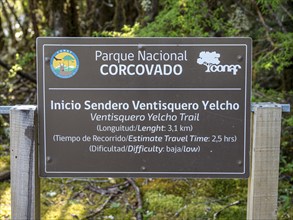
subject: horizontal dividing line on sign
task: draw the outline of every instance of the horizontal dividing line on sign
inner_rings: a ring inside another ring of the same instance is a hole
[[[61,171],[47,171],[46,169],[45,173],[49,173],[58,174],[58,173],[65,174],[72,174],[74,173],[79,174],[77,173],[84,174],[82,173],[91,174],[170,174],[179,175],[177,174],[188,175],[196,174],[203,175],[211,174],[218,175],[227,174],[234,175],[245,174],[245,169],[242,173],[241,171],[239,172],[129,172],[131,171],[123,172],[124,171],[118,172],[120,171],[114,172],[107,171],[107,172],[100,171],[102,172],[89,172],[85,171],[81,172]]]
[[[204,47],[202,46],[247,46],[247,44],[195,44],[197,43],[191,44],[179,44],[175,43],[171,44],[159,44],[161,43],[155,44],[148,43],[142,44],[144,43],[126,44],[121,44],[116,43],[118,44],[44,44],[43,47],[46,46],[73,46],[80,47],[84,46],[101,47],[107,47],[111,46],[120,47],[124,47],[128,46],[131,47],[135,47],[142,46],[140,47],[148,46],[157,47],[166,46],[170,47],[170,46],[174,47],[185,46]]]
[[[142,91],[163,90],[161,91],[241,91],[241,88],[49,88],[49,90],[58,91],[100,91]]]

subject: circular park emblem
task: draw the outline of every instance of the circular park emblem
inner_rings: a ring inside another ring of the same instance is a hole
[[[52,71],[57,77],[65,79],[73,77],[77,72],[79,68],[79,60],[76,54],[70,50],[65,49],[61,49],[61,50],[56,51],[52,56],[50,60],[50,66]]]

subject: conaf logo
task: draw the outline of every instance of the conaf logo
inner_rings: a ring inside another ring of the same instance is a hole
[[[203,52],[200,52],[198,60],[197,58],[197,63],[201,65],[205,65],[207,68],[205,72],[232,72],[234,76],[235,75],[236,75],[239,69],[241,69],[241,66],[239,65],[219,65],[220,63],[220,59],[219,61],[220,55],[221,54],[214,52],[216,51],[210,52],[206,51],[202,51]]]

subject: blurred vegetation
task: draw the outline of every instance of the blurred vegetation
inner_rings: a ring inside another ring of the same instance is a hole
[[[224,1],[210,0],[50,0],[0,0],[0,105],[36,104],[36,70],[35,39],[40,36],[71,36],[114,37],[219,37],[244,36],[253,38],[253,79],[252,102],[263,102],[293,103],[293,2],[289,0],[230,0]],[[158,179],[136,179],[134,183],[139,187],[142,201],[141,208],[136,196],[137,192],[129,179],[49,179],[42,179],[41,207],[42,219],[134,219],[139,215],[146,219],[245,219],[247,184],[246,180]],[[278,215],[279,219],[293,219],[293,113],[283,113],[282,128],[281,151],[279,184]],[[0,175],[9,171],[9,116],[0,116]],[[9,175],[0,180],[0,219],[10,219],[10,192]]]

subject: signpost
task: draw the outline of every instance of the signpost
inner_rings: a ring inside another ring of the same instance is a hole
[[[117,177],[198,177],[221,178],[247,178],[249,173],[251,63],[251,39],[247,38],[132,38],[128,39],[118,38],[37,38],[39,135],[40,149],[40,175],[46,177],[102,177],[106,176]]]

